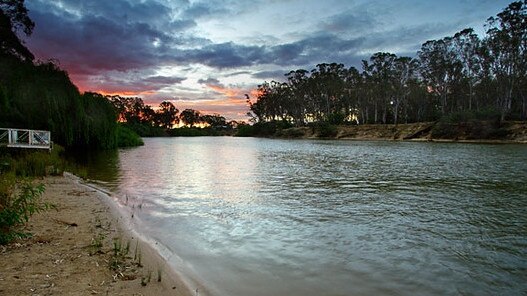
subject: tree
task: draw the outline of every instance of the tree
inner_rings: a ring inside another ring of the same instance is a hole
[[[34,59],[34,55],[25,47],[17,34],[17,32],[21,30],[28,36],[31,34],[35,24],[28,16],[28,12],[24,4],[24,0],[0,0],[0,48],[1,54],[11,55],[27,61],[31,61]]]
[[[200,122],[200,112],[192,109],[186,109],[180,113],[179,118],[182,122],[191,127],[193,127],[193,125]]]
[[[213,128],[222,128],[227,127],[227,123],[225,117],[224,117],[219,114],[214,114],[210,115],[202,115],[200,121],[208,124]]]
[[[27,8],[25,7],[24,0],[0,0],[0,10],[2,14],[9,18],[11,25],[11,30],[16,33],[18,30],[22,30],[27,36],[31,35],[33,29],[35,25],[33,21],[29,17]]]
[[[159,106],[160,109],[158,110],[157,114],[160,125],[167,129],[172,127],[174,124],[179,122],[178,119],[177,114],[179,111],[171,102],[167,101],[163,101]]]
[[[454,83],[459,80],[462,66],[451,49],[452,37],[447,37],[440,40],[434,40],[428,41],[422,45],[421,49],[418,54],[420,69],[420,73],[431,93],[435,94],[439,99],[440,109],[442,116],[453,109],[448,95],[451,94]]]
[[[391,102],[394,121],[394,125],[398,125],[399,113],[401,104],[406,104],[407,97],[410,93],[411,89],[409,86],[409,82],[413,79],[416,68],[416,61],[409,57],[399,57],[394,60],[393,79],[393,93]]]
[[[496,81],[498,89],[498,96],[496,99],[496,104],[500,111],[502,121],[510,112],[514,104],[518,101],[518,97],[522,96],[523,105],[522,112],[525,115],[525,94],[521,94],[522,83],[527,83],[525,80],[527,68],[527,0],[512,3],[495,17],[489,18],[487,22],[487,36],[484,41],[484,43],[488,51],[488,55],[490,71]]]
[[[478,98],[475,95],[475,86],[481,81],[483,73],[482,72],[482,65],[481,44],[480,40],[472,28],[468,28],[456,33],[453,38],[453,43],[454,49],[457,53],[457,57],[461,63],[462,69],[461,69],[463,77],[467,84],[468,90],[468,110],[472,110],[474,101]],[[479,106],[477,102],[475,106]]]

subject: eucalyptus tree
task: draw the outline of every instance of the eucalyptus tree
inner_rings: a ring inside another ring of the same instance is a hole
[[[396,126],[398,124],[399,114],[401,105],[406,105],[407,98],[411,91],[409,84],[411,80],[415,77],[414,73],[415,73],[417,66],[416,61],[409,57],[398,57],[394,60],[393,65],[392,87],[393,92],[391,98],[391,103],[393,115],[393,121]]]
[[[219,114],[209,114],[207,115],[202,115],[200,121],[201,121],[208,124],[213,128],[218,128],[227,127],[228,125],[225,118]]]
[[[310,113],[309,108],[311,104],[310,99],[308,88],[309,77],[305,74],[310,73],[306,70],[302,69],[297,69],[299,70],[291,71],[285,75],[288,81],[289,95],[290,104],[289,115],[293,118],[295,125],[300,126],[304,125],[306,120],[306,116]]]
[[[191,127],[200,122],[201,115],[199,111],[192,109],[185,109],[180,113],[179,118],[182,122]]]
[[[395,62],[397,58],[395,54],[383,52],[379,52],[372,55],[369,61],[363,61],[363,70],[369,74],[367,76],[373,89],[374,122],[379,124],[378,117],[379,111],[381,111],[381,123],[387,123],[388,109],[391,101],[394,95]]]
[[[346,112],[346,117],[350,119],[353,117],[357,120],[357,123],[363,121],[359,119],[360,115],[361,105],[360,106],[361,100],[360,101],[362,89],[363,78],[360,72],[354,67],[350,67],[350,68],[346,70],[346,74],[344,79],[345,85],[345,95],[342,100],[341,104],[343,105]]]
[[[484,76],[483,67],[483,58],[481,41],[472,28],[467,28],[455,34],[452,40],[454,49],[457,55],[457,59],[461,62],[463,79],[467,86],[468,90],[468,95],[467,93],[468,100],[467,104],[468,110],[472,110],[475,102],[477,110],[479,106],[478,98],[475,94],[475,87],[480,84]]]
[[[462,65],[452,49],[452,37],[446,37],[440,40],[430,40],[423,44],[418,54],[419,63],[420,67],[419,71],[422,78],[427,85],[428,90],[437,96],[439,100],[441,114],[444,115],[453,109],[453,100],[449,97],[452,92],[454,85],[461,78]]]
[[[160,103],[158,111],[156,113],[159,123],[161,126],[167,129],[172,128],[175,123],[176,125],[179,121],[177,115],[179,111],[171,102],[167,101],[164,101]]]
[[[309,84],[310,82],[313,92],[316,109],[316,117],[320,120],[328,119],[329,114],[341,112],[338,108],[337,104],[345,93],[345,76],[346,70],[343,64],[333,63],[329,64],[324,63],[316,65],[316,69],[312,69]]]
[[[515,104],[520,105],[518,109],[521,109],[520,116],[525,118],[526,108],[525,88],[527,71],[527,0],[512,3],[495,17],[489,18],[487,22],[487,35],[484,41],[486,47],[488,51],[489,65],[491,74],[496,81],[498,93],[496,100],[496,106],[500,109],[502,121],[509,114]],[[521,105],[519,102],[521,97]]]

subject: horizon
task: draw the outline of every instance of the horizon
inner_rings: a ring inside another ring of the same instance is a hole
[[[168,100],[180,110],[191,108],[207,114],[218,113],[230,120],[246,120],[248,108],[244,94],[249,93],[253,99],[256,86],[264,81],[284,81],[284,75],[291,70],[302,69],[310,70],[320,63],[340,63],[360,69],[360,61],[369,58],[374,52],[390,52],[402,56],[413,56],[425,41],[449,36],[470,26],[482,37],[485,21],[503,10],[511,1],[475,1],[432,3],[414,0],[399,1],[395,3],[388,1],[332,1],[321,3],[314,1],[256,1],[249,3],[244,1],[218,2],[148,0],[140,3],[131,0],[101,1],[74,1],[49,3],[44,0],[27,2],[29,14],[36,24],[33,34],[26,41],[27,46],[41,60],[55,59],[82,92],[91,91],[103,94],[142,97],[146,104],[157,107],[161,101]]]

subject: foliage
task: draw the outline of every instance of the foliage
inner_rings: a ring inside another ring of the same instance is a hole
[[[50,130],[54,142],[66,147],[86,147],[107,149],[116,147],[116,115],[113,107],[103,96],[93,93],[86,93],[81,95],[69,79],[68,74],[51,62],[36,64],[23,62],[14,57],[0,56],[0,102],[4,107],[0,109],[0,126],[18,128],[45,130]]]
[[[322,138],[328,138],[333,137],[337,135],[337,127],[327,122],[320,122],[313,125],[315,132],[314,134]]]
[[[443,116],[433,128],[430,135],[434,138],[447,139],[456,139],[460,138],[469,139],[497,139],[505,137],[507,135],[506,131],[501,124],[501,115],[499,111],[492,109],[486,109],[488,110],[474,111],[460,111]]]
[[[144,143],[142,139],[131,129],[124,125],[120,124],[119,123],[117,130],[117,143],[118,147],[129,147],[140,146],[144,145]]]
[[[0,0],[0,55],[6,55],[15,57],[28,62],[33,60],[34,58],[33,54],[25,47],[17,35],[17,31],[21,30],[28,36],[31,34],[35,24],[28,16],[28,11],[24,5],[24,0]]]
[[[217,134],[213,129],[209,128],[181,127],[183,128],[178,128],[167,131],[169,135],[175,137],[186,137],[207,136],[216,136]]]
[[[30,236],[30,234],[19,229],[28,222],[30,217],[34,214],[45,210],[51,208],[50,204],[41,202],[40,198],[44,190],[44,185],[40,184],[35,186],[28,180],[17,182],[13,173],[9,174],[5,173],[0,175],[0,244],[6,244],[15,239]]]
[[[254,127],[252,125],[244,124],[240,124],[242,125],[238,125],[237,131],[235,135],[235,136],[242,137],[251,137],[255,135],[254,131]]]

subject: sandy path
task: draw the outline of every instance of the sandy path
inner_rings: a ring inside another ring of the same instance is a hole
[[[33,216],[28,225],[28,230],[34,235],[30,239],[18,241],[7,246],[0,246],[0,295],[193,295],[197,292],[190,292],[179,279],[162,268],[162,263],[143,245],[128,233],[124,233],[120,228],[116,217],[102,200],[101,194],[90,188],[78,184],[70,178],[62,177],[48,177],[41,181],[47,186],[43,197],[44,201],[53,203],[58,208]],[[114,250],[117,243],[117,256]]]

